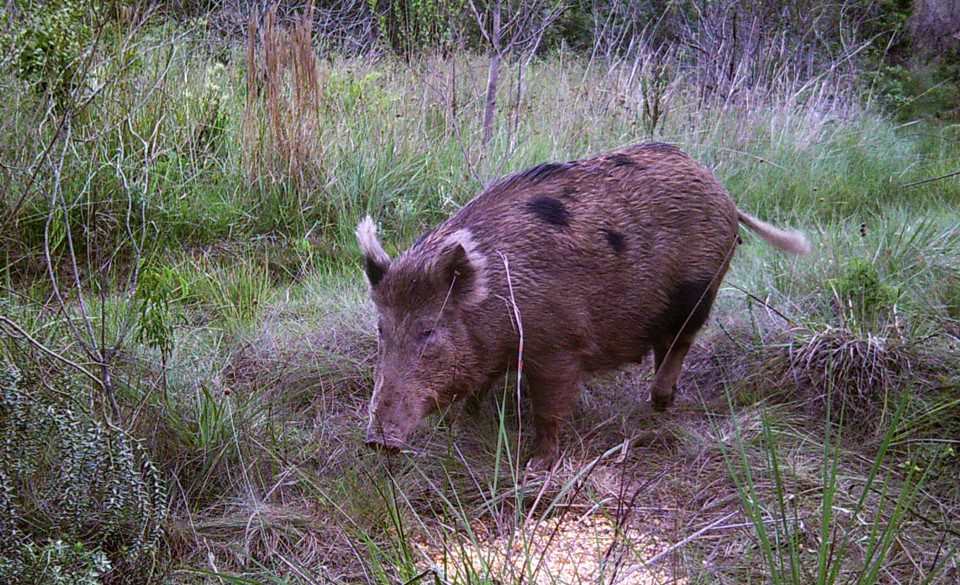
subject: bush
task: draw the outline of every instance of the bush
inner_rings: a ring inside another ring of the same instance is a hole
[[[2,582],[91,583],[104,574],[116,572],[127,578],[150,573],[159,546],[166,509],[165,485],[137,441],[118,429],[93,421],[63,406],[42,399],[21,388],[19,370],[8,366],[0,371],[0,549],[0,575]]]
[[[879,322],[887,320],[894,310],[901,295],[899,290],[883,280],[876,266],[871,262],[861,259],[853,259],[842,267],[838,278],[828,280],[828,284],[834,295],[838,311],[845,321],[853,324],[858,328],[871,328]]]
[[[369,0],[371,10],[375,16],[376,23],[382,37],[394,53],[401,55],[410,55],[428,48],[449,48],[454,41],[456,19],[467,11],[466,1],[460,0],[441,2],[435,0]]]
[[[29,542],[21,549],[19,557],[13,560],[0,557],[0,575],[16,577],[19,583],[43,583],[51,585],[95,585],[101,583],[100,578],[110,570],[111,565],[105,554],[100,550],[89,551],[80,543],[67,544],[60,540],[52,540],[40,548]]]
[[[24,0],[16,17],[7,12],[0,16],[0,25],[4,30],[0,35],[0,52],[7,54],[7,63],[19,79],[35,84],[40,93],[51,93],[61,100],[70,94],[79,82],[79,75],[92,35],[89,19],[96,11],[97,3],[87,0]]]

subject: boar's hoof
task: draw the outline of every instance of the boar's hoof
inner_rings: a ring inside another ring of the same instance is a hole
[[[528,470],[535,472],[546,472],[551,470],[555,465],[559,459],[559,451],[557,445],[555,444],[543,444],[537,445],[531,453],[528,460],[527,465]]]
[[[674,401],[674,394],[667,396],[653,392],[651,392],[650,403],[653,410],[657,412],[663,412],[671,406]]]

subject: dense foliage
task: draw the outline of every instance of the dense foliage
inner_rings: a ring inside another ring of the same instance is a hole
[[[7,582],[95,583],[112,569],[130,577],[150,574],[154,569],[167,509],[166,486],[137,439],[62,404],[51,404],[22,388],[19,370],[5,365],[0,372],[0,547],[0,573]],[[72,389],[65,387],[61,389],[68,396]]]

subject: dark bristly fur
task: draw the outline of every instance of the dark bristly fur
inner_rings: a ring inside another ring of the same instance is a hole
[[[613,249],[616,254],[621,254],[624,252],[626,245],[625,240],[623,235],[615,231],[609,230],[604,230],[605,237],[607,241]]]
[[[684,282],[670,292],[667,298],[667,304],[663,311],[651,319],[646,337],[653,342],[665,333],[670,337],[676,337],[680,335],[695,335],[706,321],[709,315],[713,300],[713,295],[710,289],[710,282],[705,279],[693,282]]]
[[[635,166],[638,164],[636,160],[625,154],[617,153],[610,156],[609,159],[614,165],[619,166]]]
[[[385,272],[380,265],[368,258],[365,261],[365,270],[372,286],[377,286],[384,276]]]
[[[683,154],[683,151],[676,146],[660,142],[655,142],[651,143],[647,143],[641,146],[653,152],[657,152],[665,154]]]
[[[534,166],[507,179],[506,185],[514,184],[525,181],[532,183],[536,183],[544,181],[551,177],[563,172],[570,168],[571,163],[544,163]]]
[[[669,144],[648,144],[581,161],[539,165],[495,184],[393,261],[384,253],[369,219],[357,229],[365,255],[385,261],[368,275],[379,316],[381,350],[371,407],[367,441],[394,449],[402,447],[419,420],[456,400],[476,394],[517,364],[521,326],[524,335],[523,360],[537,427],[536,453],[546,463],[558,453],[557,427],[571,408],[582,376],[642,360],[652,348],[657,366],[650,397],[656,409],[669,405],[687,351],[708,316],[717,291],[731,260],[740,221],[782,249],[799,252],[806,245],[801,236],[782,231],[740,212],[712,173]]]
[[[562,202],[551,197],[539,196],[527,202],[525,206],[530,212],[541,220],[549,224],[560,227],[565,227],[569,225],[570,214]]]

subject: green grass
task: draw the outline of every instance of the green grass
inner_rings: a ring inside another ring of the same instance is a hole
[[[172,57],[163,45],[138,55],[126,85],[107,89],[103,101],[119,100],[122,108],[87,107],[74,132],[82,147],[66,159],[60,180],[67,194],[66,217],[56,218],[78,231],[94,212],[110,218],[124,218],[132,204],[136,226],[144,222],[159,245],[205,246],[260,237],[311,237],[325,256],[341,261],[353,250],[351,225],[362,212],[376,214],[396,242],[409,241],[477,193],[483,182],[539,162],[586,156],[648,138],[636,125],[631,87],[623,87],[616,73],[604,77],[575,60],[533,62],[526,72],[524,102],[515,128],[507,128],[507,115],[491,153],[481,162],[476,146],[478,106],[473,88],[482,60],[468,55],[458,59],[456,90],[446,80],[454,72],[453,60],[427,59],[412,69],[392,60],[334,58],[319,63],[318,120],[300,131],[303,147],[312,153],[306,182],[276,164],[267,106],[248,102],[242,51],[208,56],[202,50]],[[853,97],[840,95],[828,103],[786,95],[771,104],[745,110],[724,102],[699,107],[678,89],[656,139],[674,142],[713,167],[743,207],[766,217],[798,223],[868,218],[894,205],[910,212],[947,209],[958,204],[954,180],[907,187],[903,185],[956,170],[960,155],[954,129],[912,125],[900,130],[884,116],[858,106]],[[43,103],[17,80],[5,76],[0,111],[11,126],[3,157],[11,168],[27,167],[53,139],[54,125],[40,125]],[[52,179],[42,172],[39,185],[30,186],[32,173],[12,173],[8,200],[16,200],[26,191],[26,203],[2,246],[14,269],[29,269],[28,257],[39,250],[51,200],[44,195]],[[532,112],[554,112],[549,126]],[[504,95],[503,109],[513,115],[510,95]],[[38,136],[23,132],[28,127],[40,127]],[[285,121],[285,132],[299,126]]]
[[[733,449],[723,450],[745,510],[758,538],[768,577],[772,583],[834,583],[838,582],[873,583],[882,581],[893,541],[903,530],[908,514],[930,471],[911,466],[900,482],[892,486],[880,479],[881,489],[875,487],[886,460],[906,403],[905,394],[877,448],[874,460],[862,477],[845,477],[850,471],[841,467],[842,426],[835,429],[829,421],[825,427],[819,489],[801,495],[796,464],[780,450],[789,440],[789,433],[775,427],[767,410],[761,412],[760,433],[765,461],[759,466],[752,462],[740,429],[736,429],[736,442]],[[758,494],[761,476],[773,484],[769,499]],[[856,536],[849,523],[860,523],[865,534]],[[851,484],[852,493],[839,493],[841,481]],[[845,496],[855,504],[845,508],[840,500]],[[807,527],[807,523],[821,527],[818,535]],[[808,509],[812,505],[820,511]]]
[[[4,181],[0,242],[0,363],[22,372],[21,388],[44,400],[70,401],[84,417],[118,426],[143,443],[169,492],[163,543],[148,567],[156,579],[172,582],[550,582],[570,577],[556,557],[570,541],[580,545],[580,565],[596,563],[595,582],[627,577],[709,583],[951,582],[958,569],[956,454],[960,449],[960,308],[960,188],[955,178],[920,183],[960,169],[957,126],[896,121],[838,80],[821,79],[811,87],[756,88],[764,100],[701,99],[681,74],[669,80],[668,116],[650,137],[640,114],[640,83],[629,78],[629,63],[608,68],[562,52],[532,60],[524,71],[523,100],[515,109],[516,88],[504,87],[494,142],[482,157],[479,142],[485,59],[469,54],[413,60],[332,56],[317,61],[317,96],[306,116],[290,116],[292,77],[285,76],[278,123],[266,99],[251,97],[243,47],[227,42],[213,49],[189,36],[167,44],[168,30],[147,30],[135,51],[108,52],[90,75],[125,71],[70,121],[70,141],[56,134],[56,115],[29,86],[7,74],[0,76],[0,156]],[[553,476],[527,474],[522,461],[531,422],[510,378],[478,404],[439,416],[417,436],[423,453],[386,461],[360,445],[376,345],[373,309],[362,278],[353,233],[356,220],[369,212],[379,220],[390,252],[401,250],[496,178],[535,163],[583,157],[650,138],[676,143],[715,171],[743,210],[806,231],[815,249],[806,259],[786,257],[746,235],[710,321],[688,362],[677,407],[657,416],[643,404],[649,365],[589,381],[564,438],[567,454]],[[30,559],[61,550],[52,528],[35,535]],[[100,562],[96,539],[78,537],[77,562]],[[78,368],[100,376],[108,364],[119,418],[104,391]],[[297,132],[294,156],[277,145],[277,133]],[[507,63],[503,79],[516,79],[516,63]]]

